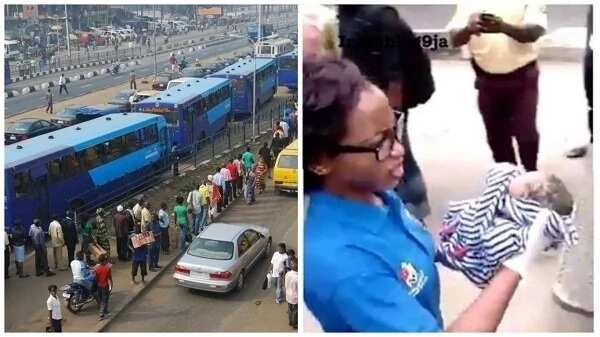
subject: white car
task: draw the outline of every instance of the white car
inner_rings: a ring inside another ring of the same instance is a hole
[[[263,258],[267,260],[271,253],[272,239],[268,228],[256,225],[238,224],[213,223],[194,239],[184,254],[177,263],[173,277],[180,286],[194,289],[224,293],[235,289],[239,290],[243,289],[248,272]]]

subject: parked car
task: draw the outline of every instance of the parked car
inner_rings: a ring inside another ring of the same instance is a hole
[[[136,103],[142,101],[147,98],[155,95],[160,93],[160,91],[154,90],[146,90],[142,91],[137,91],[133,97],[133,103]]]
[[[169,81],[182,77],[179,73],[169,72],[162,72],[157,74],[157,75],[153,80],[152,85],[152,89],[155,90],[166,90]]]
[[[221,293],[228,292],[234,289],[239,290],[243,289],[247,275],[252,268],[262,258],[269,259],[271,252],[272,239],[268,228],[256,225],[242,224],[211,223],[209,227],[194,239],[175,267],[174,277],[179,285],[183,287]]]
[[[25,119],[20,119],[10,124],[5,131],[5,143],[6,145],[14,143],[37,136],[60,129],[60,127],[53,123],[42,119],[30,118],[23,118]]]
[[[282,191],[297,192],[298,186],[297,172],[298,170],[298,151],[297,140],[295,140],[280,152],[276,160],[273,172],[274,189],[279,193]]]
[[[75,124],[76,116],[81,109],[85,107],[85,105],[69,105],[62,110],[55,114],[51,118],[51,122],[54,123],[60,127],[64,127],[69,126]]]
[[[182,70],[182,72],[183,76],[193,78],[201,78],[209,74],[207,70],[201,67],[197,67],[195,66],[193,67],[188,67]]]
[[[108,104],[102,104],[100,105],[94,105],[82,107],[77,113],[75,123],[79,123],[87,121],[93,119],[111,114],[123,112],[120,106]]]
[[[123,90],[118,93],[113,97],[112,97],[108,103],[108,104],[120,106],[122,111],[131,111],[131,107],[130,98],[136,95],[136,90],[130,89],[126,89],[128,90]]]

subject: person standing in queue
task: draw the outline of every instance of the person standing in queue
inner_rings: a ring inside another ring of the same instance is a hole
[[[495,161],[517,164],[515,152],[512,141],[513,134],[516,139],[521,163],[527,171],[536,171],[539,146],[539,136],[536,124],[539,70],[537,61],[539,54],[539,48],[535,42],[545,33],[547,26],[547,16],[545,6],[519,3],[494,5],[469,3],[468,5],[458,4],[455,15],[449,24],[451,44],[456,48],[466,44],[472,56],[471,63],[475,73],[475,87],[478,91],[478,105],[486,129],[487,139]]]
[[[17,275],[21,278],[25,278],[30,276],[29,274],[25,274],[24,271],[25,246],[26,240],[25,234],[23,231],[22,225],[20,221],[15,221],[11,230],[10,236],[10,240],[13,250],[15,257],[15,263],[17,271]]]
[[[155,272],[162,268],[158,263],[159,262],[161,243],[161,229],[159,221],[159,217],[157,213],[152,213],[152,221],[150,222],[148,230],[152,232],[155,240],[151,243],[149,248],[150,250],[150,258],[149,269],[151,272]]]
[[[310,200],[306,213],[304,243],[304,296],[306,305],[319,321],[326,332],[429,332],[445,330],[455,332],[468,331],[491,332],[496,330],[517,287],[536,257],[544,248],[543,222],[531,227],[522,254],[507,259],[486,288],[482,290],[475,301],[449,326],[444,325],[440,308],[440,282],[435,260],[434,241],[430,234],[406,208],[401,200],[392,190],[402,178],[404,149],[401,144],[404,119],[396,117],[384,92],[366,79],[351,61],[317,56],[305,58],[303,67],[304,123],[303,146],[304,156],[305,188]]]
[[[55,270],[59,270],[59,264],[60,266],[63,256],[63,246],[65,245],[64,236],[61,224],[58,221],[58,216],[54,215],[49,225],[48,233],[50,237],[50,244],[52,248],[54,261]],[[61,270],[67,270],[66,269],[60,269]]]
[[[61,223],[62,227],[65,244],[67,248],[68,258],[68,266],[70,267],[71,262],[75,259],[75,253],[76,247],[79,241],[78,239],[77,226],[73,216],[73,213],[70,209],[66,211],[66,214]]]
[[[118,261],[128,261],[127,254],[127,243],[129,232],[129,220],[126,213],[125,213],[122,205],[117,205],[117,212],[113,216],[113,228],[116,238]]]
[[[176,196],[176,205],[173,210],[173,214],[176,220],[177,227],[178,227],[180,232],[179,235],[179,247],[182,253],[186,248],[186,244],[185,244],[187,236],[188,228],[187,210],[183,203],[185,202],[182,196]]]
[[[132,253],[132,259],[131,282],[133,284],[137,284],[136,276],[137,276],[138,269],[140,270],[141,280],[145,285],[145,277],[147,274],[147,267],[148,245],[142,245],[136,248],[134,247],[133,242],[133,236],[141,233],[140,226],[135,226],[134,232],[129,238],[128,242],[128,246]]]
[[[161,232],[161,246],[163,253],[168,255],[170,246],[169,241],[170,240],[169,233],[169,228],[170,222],[169,215],[167,209],[167,204],[164,202],[162,202],[158,213]]]
[[[46,242],[46,234],[41,227],[41,220],[37,218],[33,220],[33,224],[30,230],[29,235],[33,244],[35,252],[35,258],[36,276],[40,276],[44,274],[49,277],[55,275],[55,273],[50,271],[48,263],[47,251]]]

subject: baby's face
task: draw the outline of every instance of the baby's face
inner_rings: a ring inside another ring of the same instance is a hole
[[[517,177],[510,183],[509,188],[509,192],[511,196],[521,198],[525,198],[529,196],[531,192],[538,189],[545,184],[547,180],[547,176],[543,173],[539,171],[531,171],[523,174]]]

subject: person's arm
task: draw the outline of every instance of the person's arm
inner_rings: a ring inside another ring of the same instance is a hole
[[[114,285],[112,275],[112,269],[113,268],[109,269],[109,273],[108,277],[109,283],[109,288],[112,289],[113,287],[113,283]]]
[[[491,281],[489,285],[483,290],[475,301],[446,329],[450,332],[495,332],[514,293],[520,281],[520,276],[515,272],[507,268],[503,267]]]
[[[520,26],[518,25],[513,25],[502,21],[500,31],[521,43],[529,43],[537,41],[545,32],[544,28],[538,25],[532,24],[528,24]]]
[[[481,22],[479,19],[481,13],[473,13],[469,18],[467,25],[462,28],[454,28],[450,30],[449,34],[451,43],[454,48],[459,47],[468,43],[472,35],[479,36],[482,30]]]

